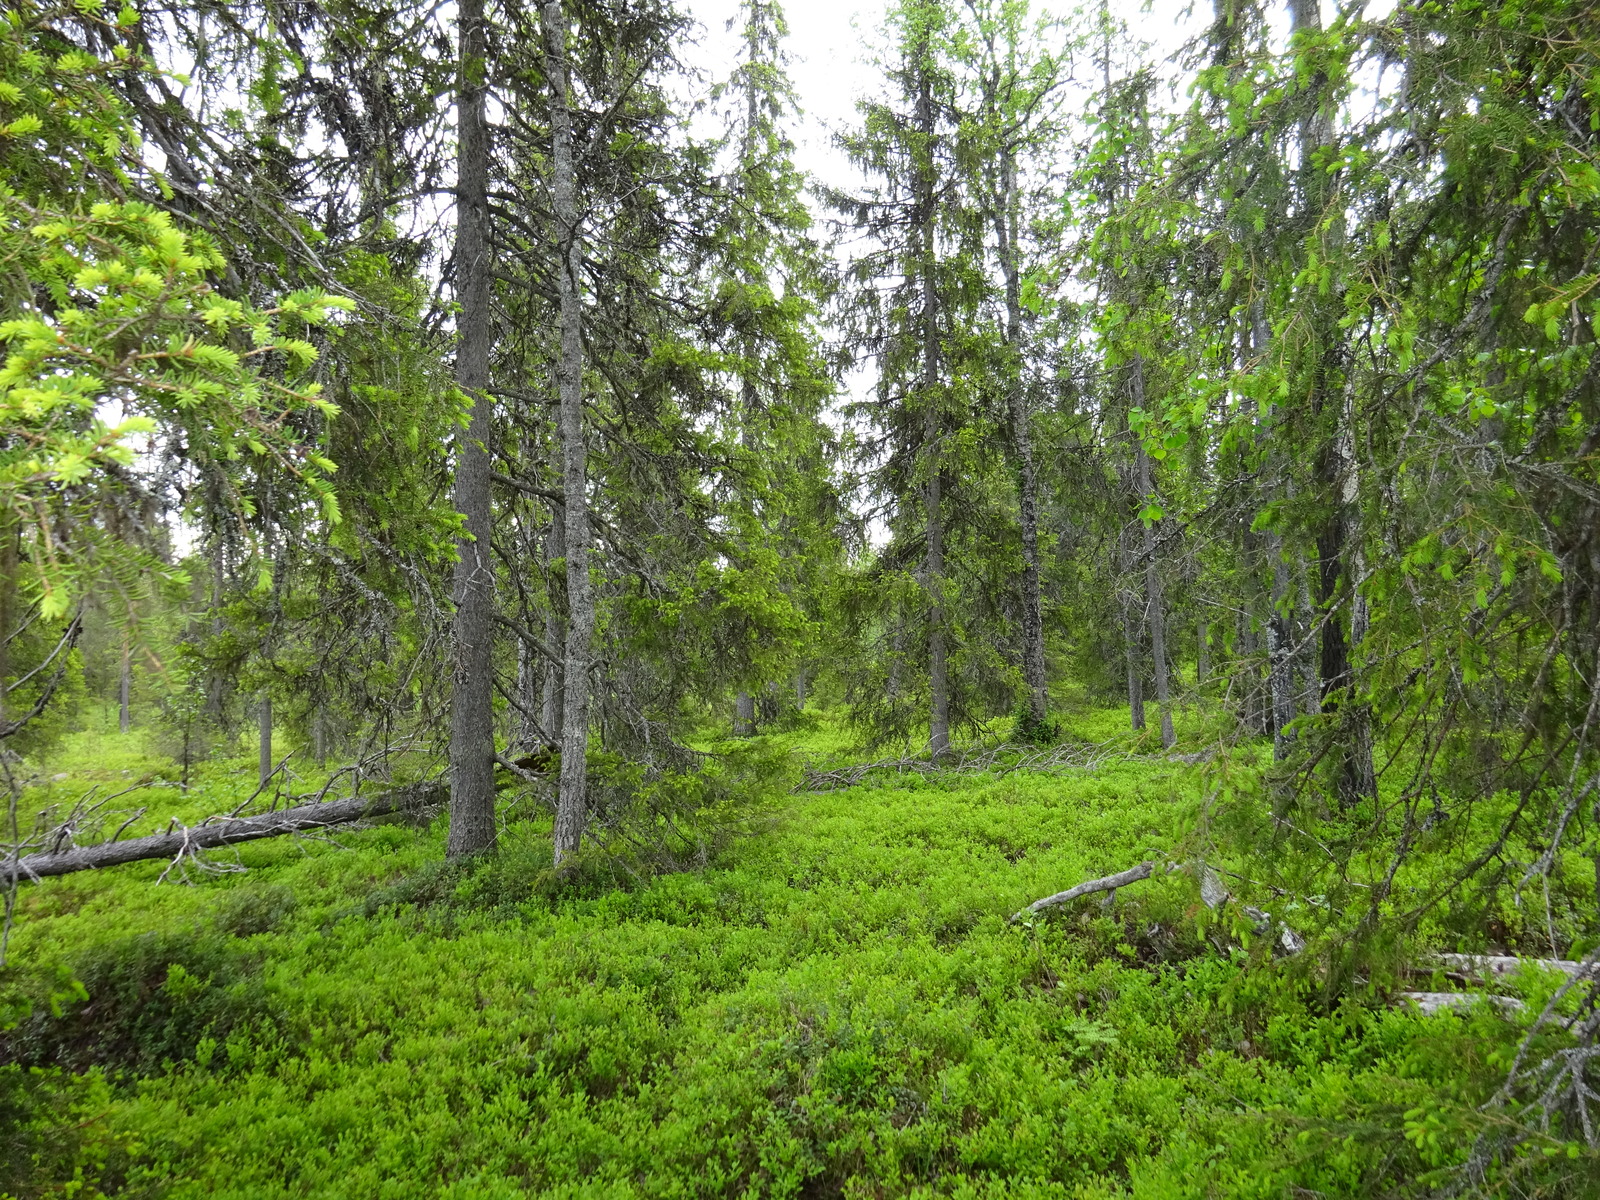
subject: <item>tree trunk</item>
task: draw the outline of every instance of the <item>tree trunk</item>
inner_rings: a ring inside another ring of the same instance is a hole
[[[252,817],[231,818],[167,833],[3,860],[0,866],[7,882],[33,880],[150,859],[173,859],[196,850],[213,849],[301,831],[324,828],[400,812],[419,813],[446,800],[446,789],[436,781],[410,785],[375,796],[314,803]]]
[[[547,0],[542,9],[545,72],[552,90],[552,197],[560,253],[556,273],[559,302],[559,347],[555,373],[559,392],[559,427],[563,472],[564,549],[567,569],[568,623],[565,653],[562,757],[554,838],[554,861],[558,868],[580,848],[586,822],[591,653],[595,614],[589,571],[590,534],[587,489],[587,459],[582,388],[582,263],[567,51],[568,22],[561,0]]]
[[[1120,604],[1125,656],[1127,690],[1132,731],[1141,733],[1146,727],[1140,657],[1139,623],[1134,618],[1133,605],[1125,589]],[[1119,534],[1119,556],[1122,575],[1132,583],[1132,557],[1127,546],[1127,530]]]
[[[1197,685],[1202,685],[1208,680],[1210,673],[1210,654],[1208,622],[1204,619],[1199,619],[1197,628],[1196,680]]]
[[[944,596],[944,565],[943,478],[939,385],[939,353],[935,267],[935,180],[931,145],[935,127],[930,83],[918,53],[917,123],[924,138],[924,160],[917,174],[917,207],[919,267],[921,294],[922,367],[920,397],[923,408],[923,454],[928,467],[924,501],[926,526],[925,585],[929,592],[930,756],[935,762],[948,751],[950,738],[946,616]]]
[[[258,705],[258,733],[259,737],[258,780],[260,786],[265,787],[273,772],[275,764],[273,757],[273,710],[271,696],[263,692]]]
[[[224,548],[220,532],[213,535],[211,551],[211,574],[210,605],[212,614],[211,631],[213,637],[220,637],[225,627],[222,611],[222,595],[226,565]],[[208,667],[206,677],[206,715],[214,725],[220,728],[223,724],[224,708],[224,680],[221,672],[212,667]]]
[[[124,635],[121,650],[119,678],[119,731],[125,735],[131,731],[131,669],[132,651],[128,636]]]
[[[1338,322],[1343,285],[1335,285],[1327,298],[1314,302],[1312,351],[1315,356],[1311,408],[1324,426],[1333,425],[1316,461],[1317,483],[1329,511],[1317,535],[1317,612],[1322,616],[1318,697],[1321,710],[1339,716],[1337,736],[1342,744],[1336,789],[1346,805],[1376,794],[1369,712],[1351,699],[1355,682],[1349,649],[1365,635],[1365,602],[1355,592],[1355,554],[1350,547],[1352,527],[1358,513],[1354,458],[1354,414],[1347,388],[1334,392],[1342,355]],[[1310,82],[1316,106],[1302,121],[1300,135],[1302,192],[1308,235],[1329,208],[1336,179],[1315,165],[1316,152],[1334,141],[1334,124],[1326,76],[1319,71]],[[1318,33],[1323,28],[1318,0],[1290,0],[1291,33]],[[1324,262],[1339,262],[1345,233],[1341,208],[1334,202],[1321,257]],[[1348,634],[1342,609],[1349,607]]]
[[[548,570],[553,570],[553,564],[561,562],[563,573],[559,588],[552,588],[550,607],[545,620],[545,644],[562,655],[562,661],[545,662],[541,690],[541,722],[551,745],[560,747],[563,741],[565,695],[564,684],[564,660],[566,636],[564,571],[565,567],[564,532],[564,515],[555,511],[545,537],[545,558]]]
[[[13,632],[14,613],[20,557],[18,550],[19,530],[9,513],[0,512],[0,725],[6,720],[10,672],[9,640]]]
[[[1287,756],[1291,741],[1285,730],[1294,717],[1292,644],[1292,632],[1289,620],[1290,575],[1281,536],[1276,530],[1268,529],[1263,538],[1272,580],[1268,599],[1269,609],[1265,626],[1268,662],[1271,733],[1273,737],[1275,759],[1281,761]],[[1282,462],[1277,443],[1282,434],[1275,405],[1269,405],[1266,413],[1264,430],[1273,447],[1269,452],[1269,487],[1282,487]],[[1251,307],[1251,333],[1254,354],[1258,360],[1264,359],[1270,347],[1270,333],[1262,301],[1256,300]]]
[[[492,654],[494,567],[490,546],[491,508],[489,444],[492,434],[488,387],[492,338],[491,288],[493,265],[489,244],[487,200],[489,133],[485,112],[487,39],[483,0],[461,0],[459,5],[458,156],[455,251],[456,290],[460,305],[455,380],[472,404],[470,424],[456,436],[454,505],[464,518],[454,582],[452,725],[450,751],[451,791],[447,856],[455,859],[492,849],[496,842]]]
[[[1006,341],[1010,356],[1007,386],[1011,441],[1016,456],[1020,528],[1023,556],[1021,587],[1022,661],[1030,714],[1036,729],[1043,729],[1049,716],[1042,611],[1041,574],[1038,541],[1038,488],[1023,373],[1023,325],[1019,250],[1021,198],[1018,189],[1015,153],[1008,145],[1001,156],[1000,211],[995,214],[994,223],[1006,294]]]
[[[1294,718],[1292,644],[1292,632],[1287,610],[1290,579],[1281,538],[1275,531],[1268,530],[1265,536],[1266,550],[1272,570],[1272,584],[1269,599],[1270,611],[1266,625],[1272,732],[1275,760],[1281,761],[1287,757],[1292,740],[1286,728]]]
[[[796,701],[798,709],[803,711],[806,705],[807,693],[807,683],[806,672],[803,668],[796,672],[795,683]]]
[[[1171,748],[1175,741],[1170,702],[1170,689],[1166,654],[1164,598],[1158,560],[1154,521],[1142,521],[1142,530],[1147,602],[1147,620],[1163,748]],[[1135,436],[1136,464],[1141,507],[1154,496],[1151,463],[1142,438]],[[1146,407],[1142,356],[1135,355],[1132,363],[1134,400],[1140,409]]]
[[[755,722],[756,710],[754,697],[747,691],[742,690],[736,695],[735,710],[734,735],[738,737],[749,737],[754,735],[756,726]]]

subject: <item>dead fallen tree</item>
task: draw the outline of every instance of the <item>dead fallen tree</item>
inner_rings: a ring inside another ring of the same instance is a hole
[[[1590,972],[1600,978],[1600,964],[1564,960],[1521,958],[1513,956],[1440,953],[1431,956],[1428,966],[1412,968],[1417,974],[1435,970],[1466,980],[1498,981],[1526,967],[1558,971],[1568,977],[1567,988]],[[1119,888],[1148,879],[1163,868],[1154,861],[1143,861],[1121,872],[1093,879],[1033,902],[1009,918],[1012,923],[1087,895],[1103,892],[1113,896]],[[1521,999],[1483,992],[1435,992],[1407,991],[1396,994],[1398,999],[1414,1006],[1423,1016],[1443,1012],[1464,1012],[1483,1002],[1510,1016],[1526,1010]],[[1197,869],[1201,899],[1213,911],[1230,901],[1236,901],[1216,870],[1202,862]],[[1287,925],[1278,924],[1278,944],[1285,956],[1297,955],[1307,946],[1304,937]],[[1249,905],[1239,905],[1259,934],[1266,934],[1275,924],[1270,913]],[[1179,868],[1170,862],[1163,869],[1168,872]]]
[[[436,780],[404,786],[384,793],[309,804],[246,817],[234,816],[212,818],[193,826],[172,827],[161,833],[122,841],[114,840],[46,853],[36,853],[7,859],[0,867],[8,884],[115,866],[137,861],[166,859],[176,862],[199,851],[223,848],[255,840],[323,829],[398,813],[416,814],[447,801],[448,786]]]
[[[1067,903],[1082,896],[1102,892],[1112,892],[1124,886],[1148,879],[1156,868],[1154,861],[1144,861],[1122,872],[1083,882],[1066,890],[1037,900],[1012,916],[1011,921],[1016,923],[1031,914],[1035,915],[1049,908]]]

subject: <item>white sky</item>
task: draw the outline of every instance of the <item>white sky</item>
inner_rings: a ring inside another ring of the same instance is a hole
[[[888,0],[788,0],[783,4],[789,27],[790,76],[803,111],[800,126],[793,131],[798,166],[820,180],[839,187],[858,182],[847,162],[832,146],[832,133],[854,122],[856,101],[876,88],[879,75],[868,59],[880,42],[879,31],[889,6]],[[1154,57],[1165,58],[1202,27],[1211,10],[1210,0],[1191,4],[1184,0],[1110,0],[1112,12],[1126,23],[1137,39],[1150,43]],[[684,8],[703,26],[700,44],[686,49],[685,58],[715,81],[726,78],[737,62],[740,44],[724,27],[739,9],[738,0],[684,0]],[[1036,11],[1064,18],[1083,6],[1073,0],[1033,0]]]

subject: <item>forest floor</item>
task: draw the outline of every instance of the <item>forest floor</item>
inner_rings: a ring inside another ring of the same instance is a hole
[[[1488,1005],[1426,1019],[1381,996],[1346,1000],[1330,1013],[1304,968],[1199,932],[1196,885],[1181,872],[1124,889],[1107,910],[1096,896],[1027,925],[1007,919],[1029,901],[1172,849],[1201,782],[1201,767],[1146,754],[1080,770],[881,780],[830,793],[791,796],[758,832],[731,842],[704,868],[634,883],[547,887],[547,822],[511,824],[496,860],[461,870],[442,867],[443,820],[422,831],[400,824],[340,833],[338,845],[288,838],[241,847],[242,873],[194,875],[194,886],[157,885],[158,862],[22,886],[3,996],[14,1004],[0,1069],[0,1191],[10,1195],[274,1197],[1127,1196],[1423,1195],[1433,1172],[1457,1163],[1520,1030]],[[137,735],[74,735],[28,804],[174,773]],[[146,788],[147,826],[231,808],[254,784],[252,763],[207,763],[189,792]],[[787,745],[838,756],[843,736],[826,721]],[[1073,733],[1092,737],[1116,728],[1116,713],[1094,713]]]

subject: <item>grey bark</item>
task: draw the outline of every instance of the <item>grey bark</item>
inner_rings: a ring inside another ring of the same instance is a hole
[[[1133,603],[1125,591],[1119,605],[1122,623],[1125,657],[1127,691],[1130,710],[1131,729],[1137,733],[1146,729],[1140,655],[1139,623],[1134,619]],[[1123,575],[1131,577],[1131,557],[1127,545],[1127,530],[1119,534],[1119,553]]]
[[[492,437],[488,386],[492,338],[490,293],[493,265],[489,244],[487,199],[489,132],[485,111],[487,56],[487,36],[483,0],[461,0],[458,9],[458,169],[455,247],[456,288],[459,306],[455,381],[473,405],[469,425],[456,439],[454,503],[463,517],[463,534],[458,540],[454,587],[452,724],[450,750],[451,794],[447,857],[458,858],[492,849],[496,842],[492,690],[493,576],[489,443]]]
[[[541,687],[541,723],[552,744],[559,747],[563,741],[565,696],[564,682],[564,658],[567,627],[564,612],[564,576],[559,589],[552,589],[551,604],[545,620],[545,644],[561,651],[563,662],[545,662]],[[545,552],[547,568],[553,570],[553,564],[560,562],[564,573],[565,554],[564,517],[558,512],[553,515],[545,537]]]
[[[1145,565],[1147,613],[1153,671],[1163,748],[1171,748],[1175,741],[1170,701],[1170,687],[1166,652],[1164,598],[1158,560],[1154,522],[1142,522],[1143,554]],[[1141,438],[1136,437],[1136,467],[1142,503],[1153,495],[1151,461]],[[1143,356],[1135,355],[1132,363],[1134,400],[1142,410],[1145,406]]]
[[[1197,630],[1196,679],[1197,684],[1203,684],[1208,680],[1210,673],[1210,658],[1209,629],[1207,620],[1202,619],[1198,621]]]
[[[1274,742],[1274,758],[1279,761],[1287,757],[1292,742],[1285,728],[1294,719],[1292,641],[1289,619],[1290,574],[1281,537],[1274,529],[1268,529],[1264,534],[1265,551],[1272,574],[1266,629],[1270,706],[1270,729]],[[1254,353],[1258,359],[1264,358],[1270,347],[1270,333],[1262,301],[1258,299],[1251,305],[1251,333]],[[1275,446],[1270,455],[1271,486],[1281,486],[1281,454]],[[1277,439],[1276,407],[1269,405],[1266,417],[1266,435]]]
[[[1272,572],[1272,585],[1269,599],[1270,611],[1266,625],[1272,734],[1275,760],[1281,761],[1287,757],[1292,741],[1286,728],[1295,716],[1293,691],[1292,634],[1287,610],[1289,585],[1289,571],[1284,556],[1281,536],[1270,530],[1265,535],[1266,549]]]
[[[344,824],[399,812],[420,813],[445,801],[447,790],[441,783],[425,781],[374,796],[308,804],[259,816],[225,819],[172,832],[4,860],[0,867],[8,881],[33,880],[152,859],[173,859],[185,853]]]
[[[131,668],[132,650],[126,635],[122,645],[119,676],[119,731],[125,735],[131,731]]]
[[[222,615],[222,593],[226,566],[224,546],[220,534],[213,534],[211,550],[211,576],[210,605],[213,615],[211,627],[213,636],[219,638],[224,628],[224,621]],[[208,668],[206,678],[206,714],[213,723],[220,726],[223,718],[223,690],[224,682],[222,673],[213,668]]]
[[[1030,714],[1036,726],[1043,726],[1049,716],[1042,614],[1041,576],[1038,537],[1038,486],[1023,372],[1024,340],[1020,261],[1020,199],[1015,152],[1008,142],[1001,155],[998,206],[993,218],[1001,267],[1005,278],[1006,314],[1005,340],[1011,355],[1007,393],[1011,440],[1016,457],[1020,529],[1022,544],[1021,614],[1022,660]]]
[[[921,301],[922,364],[920,393],[924,411],[923,454],[929,466],[925,488],[926,547],[924,568],[929,599],[930,757],[936,762],[949,748],[949,704],[946,618],[944,600],[944,559],[943,482],[939,384],[939,354],[935,268],[936,239],[935,230],[936,182],[932,160],[932,141],[935,129],[930,82],[919,58],[924,46],[918,49],[916,121],[923,137],[925,159],[917,173],[916,213]]]
[[[755,734],[756,705],[754,697],[747,691],[742,690],[736,695],[735,708],[734,735],[740,737],[749,737]]]
[[[589,574],[590,531],[587,488],[587,464],[582,387],[582,254],[567,46],[569,22],[561,0],[547,0],[541,10],[545,72],[552,91],[552,199],[560,253],[556,273],[559,302],[559,347],[555,373],[558,385],[568,617],[565,652],[562,756],[554,837],[554,860],[557,868],[579,850],[586,824],[591,655],[595,613]]]
[[[258,767],[258,783],[264,787],[274,772],[273,745],[273,710],[271,696],[263,692],[258,705],[258,740],[259,744]]]
[[[1012,916],[1011,920],[1015,922],[1030,914],[1036,914],[1048,908],[1058,906],[1085,895],[1101,892],[1113,892],[1117,889],[1130,884],[1148,879],[1155,870],[1155,862],[1146,861],[1119,873],[1087,881],[1064,891],[1038,900]]]
[[[6,720],[10,670],[9,644],[13,624],[19,562],[17,522],[7,513],[0,513],[0,725]]]
[[[1333,391],[1337,368],[1338,298],[1344,288],[1337,284],[1328,300],[1315,302],[1313,351],[1318,355],[1311,400],[1313,411],[1334,425],[1319,455],[1316,476],[1330,510],[1318,535],[1318,610],[1322,617],[1317,689],[1318,707],[1338,716],[1341,750],[1336,789],[1345,805],[1376,794],[1370,714],[1366,706],[1357,702],[1351,652],[1365,634],[1365,601],[1354,590],[1360,572],[1357,523],[1359,518],[1354,472],[1354,410],[1347,387],[1336,400]],[[1314,165],[1315,151],[1334,142],[1334,115],[1326,77],[1320,72],[1310,81],[1316,104],[1302,121],[1300,136],[1301,175],[1306,222],[1316,222],[1330,206],[1335,179]],[[1318,0],[1289,0],[1292,33],[1317,33],[1323,28]],[[1338,262],[1345,234],[1342,208],[1334,201],[1323,261]],[[1340,608],[1349,604],[1348,629]]]

